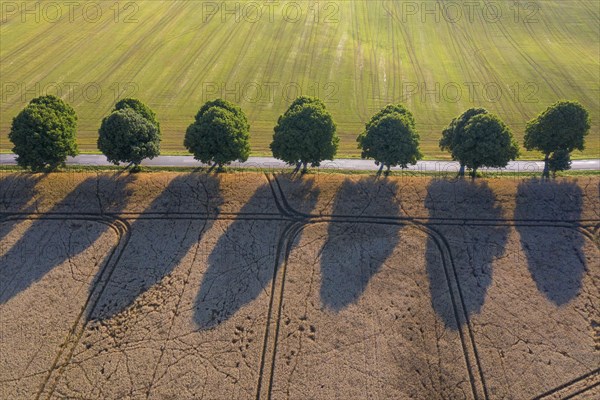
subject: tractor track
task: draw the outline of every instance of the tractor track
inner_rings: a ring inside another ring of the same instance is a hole
[[[47,392],[46,398],[50,398],[63,371],[68,364],[79,341],[87,325],[87,321],[81,323],[82,319],[87,311],[95,307],[112,275],[130,238],[130,226],[128,222],[117,218],[101,214],[91,215],[74,214],[60,215],[48,215],[32,213],[27,216],[16,214],[12,215],[4,213],[0,219],[0,223],[12,220],[78,220],[89,221],[104,224],[116,234],[118,240],[107,256],[94,282],[86,300],[80,310],[67,335],[54,359],[53,363],[36,395],[35,399],[41,399]]]
[[[37,394],[36,399],[50,399],[85,330],[89,321],[81,321],[87,311],[93,311],[107,286],[131,237],[130,221],[138,219],[151,220],[235,220],[288,222],[278,236],[275,262],[271,281],[270,298],[257,384],[256,399],[271,399],[275,372],[278,340],[282,311],[288,260],[294,244],[305,227],[328,223],[388,225],[410,226],[427,234],[440,252],[446,282],[461,342],[463,355],[474,399],[488,399],[489,395],[476,344],[457,270],[449,242],[436,227],[449,225],[464,226],[522,226],[576,229],[600,248],[598,234],[600,219],[563,220],[559,219],[507,219],[403,217],[379,215],[310,214],[296,210],[288,201],[284,190],[275,174],[265,174],[278,212],[274,213],[223,213],[216,216],[205,214],[179,212],[123,213],[50,213],[36,212],[30,213],[8,212],[0,213],[0,223],[12,220],[81,220],[98,222],[106,225],[116,233],[118,240],[106,258],[85,302],[59,350],[45,379]],[[550,399],[557,395],[563,398],[570,398],[600,385],[600,369],[596,369],[542,394],[534,399]]]

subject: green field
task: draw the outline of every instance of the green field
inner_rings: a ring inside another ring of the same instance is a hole
[[[0,2],[0,72],[1,88],[0,151],[10,151],[7,136],[12,119],[31,98],[46,93],[59,94],[74,106],[80,118],[78,137],[81,151],[96,151],[97,128],[118,97],[134,96],[148,103],[158,114],[163,132],[163,153],[183,153],[183,134],[202,102],[218,96],[239,103],[250,118],[253,154],[268,154],[274,123],[296,94],[317,95],[324,99],[338,126],[342,140],[338,156],[357,157],[355,138],[372,113],[387,103],[403,101],[414,112],[422,140],[421,147],[427,158],[447,157],[436,146],[442,129],[452,118],[471,106],[482,106],[502,117],[521,143],[525,122],[559,99],[578,99],[591,113],[592,127],[585,151],[573,157],[597,157],[600,152],[600,4],[595,0],[546,0],[534,2],[494,1],[463,2],[346,0],[340,1],[245,1],[139,0],[132,2],[99,1],[82,3],[74,8],[67,2]],[[523,153],[523,158],[539,157],[532,153]]]

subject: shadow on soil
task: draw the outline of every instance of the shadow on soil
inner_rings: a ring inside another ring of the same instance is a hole
[[[449,245],[462,295],[467,316],[480,312],[488,289],[492,281],[492,264],[498,258],[503,256],[509,231],[507,226],[484,226],[436,225],[434,219],[444,219],[448,218],[460,220],[469,218],[498,220],[503,218],[503,211],[493,192],[484,181],[457,180],[459,181],[433,180],[428,187],[425,206],[429,213],[429,227],[440,233]],[[448,284],[441,257],[440,249],[434,238],[429,237],[426,248],[427,271],[429,279],[432,305],[437,315],[441,317],[446,327],[457,330],[459,326],[452,305]],[[453,274],[451,265],[446,265],[447,273]],[[456,299],[459,308],[461,299]]]
[[[154,285],[158,284],[171,274],[188,254],[195,258],[201,257],[204,250],[200,245],[202,237],[213,225],[223,201],[219,193],[219,180],[212,175],[200,174],[188,174],[175,177],[130,226],[131,237],[96,306],[88,311],[88,320],[100,320],[109,319],[127,309],[135,303],[136,299]],[[207,217],[206,219],[176,219],[177,212],[189,214],[197,213]],[[152,215],[152,219],[144,218]]]
[[[0,260],[1,267],[0,272],[0,304],[5,303],[22,291],[41,279],[55,267],[75,257],[91,246],[110,228],[106,225],[101,223],[93,223],[84,220],[66,219],[55,220],[51,222],[47,219],[38,219],[33,221],[23,235]],[[128,175],[101,175],[97,177],[89,178],[83,181],[62,200],[55,205],[48,212],[44,213],[43,218],[48,218],[57,213],[89,212],[89,204],[98,204],[98,188],[102,187],[110,191],[110,196],[106,200],[110,203],[110,198],[121,199],[119,204],[124,207],[123,199],[127,199],[126,186],[134,179]],[[48,229],[49,224],[57,225],[52,230]],[[112,211],[119,212],[118,208]]]
[[[21,213],[25,214],[34,212],[36,208],[36,203],[29,203],[34,200],[37,194],[36,185],[43,179],[45,175],[37,174],[14,174],[5,176],[0,179],[0,212],[5,213]],[[9,219],[0,222],[0,243],[12,230],[20,221],[16,219]]]
[[[519,224],[517,230],[520,236],[521,248],[526,258],[529,270],[539,291],[555,304],[559,306],[566,304],[578,295],[581,289],[583,277],[587,269],[585,255],[583,249],[586,239],[577,229],[561,227],[529,227]],[[543,219],[564,220],[578,220],[581,216],[583,204],[581,188],[575,183],[564,181],[542,181],[537,179],[520,183],[517,189],[515,219],[523,219],[536,220]]]
[[[254,300],[269,287],[283,260],[275,265],[280,237],[283,224],[279,221],[246,220],[240,216],[228,226],[218,240],[208,259],[208,268],[204,275],[196,298],[194,320],[201,329],[210,329],[227,320],[245,305]],[[258,189],[240,211],[242,215],[256,209],[267,198],[272,199],[273,195],[269,185],[265,184]],[[311,181],[299,177],[292,180],[292,185],[299,185],[298,189],[306,193],[316,191]],[[317,195],[306,196],[312,202],[303,204],[308,212],[312,211],[316,204]]]
[[[323,306],[328,309],[337,312],[358,301],[365,290],[372,277],[380,270],[399,242],[400,225],[380,225],[360,223],[345,223],[331,222],[328,227],[327,238],[321,250],[321,282],[320,295]],[[386,210],[387,216],[398,216],[400,212],[399,205],[394,201],[397,188],[396,184],[386,179],[378,179],[371,177],[356,181],[346,179],[343,183],[334,200],[332,214],[337,215],[347,215],[349,209],[364,209],[376,202],[378,207]],[[362,204],[352,204],[356,193],[365,191],[371,195],[367,197],[359,197]]]

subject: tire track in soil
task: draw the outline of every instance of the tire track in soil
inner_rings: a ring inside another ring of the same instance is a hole
[[[155,382],[157,381],[157,375],[158,369],[161,363],[166,350],[168,342],[171,340],[171,332],[176,319],[179,314],[179,310],[183,296],[187,287],[192,270],[199,253],[200,243],[202,236],[205,232],[207,225],[206,220],[205,223],[198,234],[192,261],[185,275],[184,283],[180,293],[179,294],[179,298],[176,303],[174,312],[169,322],[169,326],[166,337],[163,342],[160,348],[160,355],[154,367],[151,381],[146,393],[146,399],[149,399]],[[167,374],[168,366],[167,367],[159,379],[163,377]],[[184,236],[184,240],[188,233],[191,226],[191,220],[188,226],[188,231]]]
[[[78,344],[88,324],[87,320],[77,329],[80,320],[90,304],[92,308],[95,308],[105,289],[130,239],[130,225],[124,221],[115,220],[109,223],[112,229],[116,228],[120,235],[118,244],[110,255],[101,274],[95,283],[86,303],[82,309],[80,314],[75,322],[60,351],[52,368],[49,373],[47,378],[36,398],[36,400],[43,394],[47,385],[50,381],[53,371],[57,369],[57,374],[54,378],[47,395],[47,399],[51,398],[61,377],[69,363]],[[64,350],[67,346],[71,346],[61,365],[58,364]],[[96,293],[97,285],[104,280],[99,292]],[[111,264],[112,258],[116,255],[115,261]],[[93,301],[89,301],[94,297]]]
[[[457,322],[464,357],[474,398],[479,400],[480,386],[483,390],[483,398],[488,399],[488,394],[478,353],[463,297],[450,247],[445,237],[428,225],[421,223],[415,223],[408,221],[390,221],[382,222],[387,225],[411,225],[422,231],[432,238],[440,253],[455,317]],[[290,231],[290,237],[286,240],[287,244],[282,267],[282,277],[275,334],[273,339],[274,343],[267,399],[271,398],[273,384],[277,347],[285,284],[286,266],[292,249],[292,245],[299,232],[306,226],[321,222],[336,223],[357,223],[356,219],[352,217],[338,217],[331,215],[324,217],[314,217],[294,210],[289,204],[279,182],[274,174],[274,179],[277,185],[282,200],[287,212],[305,220],[298,223],[296,229]],[[457,301],[454,297],[454,292],[451,282],[451,277],[447,266],[450,265],[458,294],[461,314],[457,305]],[[378,223],[379,221],[367,216],[358,223]],[[473,362],[479,375],[479,381],[474,375],[471,365]],[[474,355],[474,362],[470,360],[470,355],[467,350],[469,344]],[[469,342],[467,344],[463,330],[465,325],[469,335]],[[263,368],[261,364],[260,380],[262,381]],[[260,384],[257,393],[257,400],[260,398]],[[275,285],[275,279],[272,284]]]
[[[297,213],[296,218],[322,219],[328,221],[332,218],[349,218],[361,220],[366,220],[370,223],[385,223],[389,221],[428,222],[437,225],[502,226],[515,226],[519,225],[533,227],[583,228],[587,232],[591,229],[596,231],[595,236],[600,228],[600,218],[571,220],[551,219],[515,219],[511,220],[487,218],[433,218],[416,216],[412,217],[403,217],[379,215],[323,214],[307,214],[297,211],[290,206],[292,212]],[[203,220],[207,219],[225,221],[237,219],[238,215],[247,220],[276,221],[288,221],[293,217],[289,216],[290,211],[285,210],[289,215],[282,215],[271,213],[223,213],[217,217],[204,217],[185,212],[149,213],[145,220],[168,220],[173,218],[191,220]],[[48,216],[44,219],[82,219],[86,220],[101,216],[101,214],[63,213],[20,213],[6,212],[0,214],[0,221],[9,220],[13,217],[20,219],[27,219],[26,216]],[[126,217],[122,217],[120,213],[118,218],[124,222],[137,219],[137,213],[131,213]],[[108,216],[114,214],[104,214]]]
[[[442,257],[442,262],[453,307],[454,314],[459,327],[459,334],[461,338],[461,343],[473,393],[475,399],[479,399],[479,386],[483,387],[483,399],[489,398],[480,359],[466,306],[457,271],[450,247],[446,237],[438,231],[430,226],[420,225],[425,230],[434,241]],[[476,381],[471,365],[470,356],[467,351],[468,347],[465,342],[465,335],[463,331],[463,327],[467,328],[470,349],[473,353],[475,366],[479,375],[479,381]],[[457,290],[461,314],[456,306],[457,302],[453,293],[448,265],[451,267],[452,273]],[[445,260],[448,256],[448,261]]]
[[[563,384],[556,387],[535,397],[533,400],[540,400],[553,398],[560,399],[569,399],[574,398],[580,394],[582,394],[596,387],[600,386],[600,367],[594,370]],[[576,386],[583,382],[585,387],[578,387]],[[577,391],[569,394],[569,389],[574,389]]]
[[[263,347],[257,385],[256,399],[260,400],[263,389],[263,382],[265,379],[265,367],[267,355],[269,351],[269,343],[273,341],[271,364],[267,389],[267,398],[270,398],[273,379],[273,370],[276,355],[277,339],[281,323],[282,302],[285,279],[285,273],[289,252],[293,243],[293,239],[302,230],[305,225],[303,222],[295,221],[288,224],[281,233],[278,242],[276,252],[276,257],[271,285],[271,291],[264,338],[263,339]],[[270,330],[275,304],[275,297],[280,286],[277,309],[277,315],[275,319],[275,328],[274,339],[270,340]],[[281,269],[281,282],[278,286],[278,273]]]
[[[283,302],[285,279],[285,271],[292,244],[298,233],[306,226],[321,222],[334,223],[356,223],[412,226],[424,232],[433,240],[441,255],[443,267],[455,318],[458,323],[463,354],[473,393],[475,399],[489,399],[489,394],[487,388],[479,354],[466,306],[455,263],[446,237],[432,226],[439,225],[444,225],[445,218],[433,220],[426,218],[421,218],[421,223],[415,218],[408,217],[402,218],[386,216],[361,216],[360,221],[356,220],[356,216],[337,216],[332,214],[319,216],[301,213],[292,208],[289,204],[281,186],[275,175],[272,176],[278,188],[279,194],[287,213],[303,220],[287,241],[287,246],[282,269],[282,278],[277,319],[277,327],[275,333],[268,396],[270,400],[273,383],[279,327]],[[544,220],[536,219],[519,221],[515,220],[509,221],[503,219],[483,220],[474,226],[514,226],[523,224],[528,226],[572,228],[579,231],[595,243],[598,243],[597,236],[589,233],[586,229],[581,226],[581,221],[566,222],[562,220]],[[451,225],[469,225],[465,219],[456,218]],[[600,381],[579,391],[575,395],[587,391],[600,384]],[[596,370],[588,374],[595,374],[600,370]],[[277,196],[275,191],[272,185],[273,195]],[[260,389],[257,394],[257,400],[260,393]],[[263,372],[261,367],[261,381]]]
[[[74,214],[67,218],[59,216],[47,216],[43,214],[31,214],[28,216],[18,215],[1,218],[1,222],[11,219],[22,220],[76,220],[89,221],[103,224],[116,233],[117,237],[117,242],[108,255],[106,260],[101,268],[100,274],[91,285],[92,289],[89,294],[66,337],[64,342],[59,346],[59,350],[35,398],[38,399],[42,396],[51,379],[54,372],[58,374],[55,378],[47,397],[50,398],[57,382],[60,377],[65,366],[67,365],[84,330],[87,322],[78,328],[82,317],[91,304],[95,305],[100,296],[121,256],[121,255],[129,240],[129,224],[116,218],[112,218],[109,216],[104,217],[99,214],[95,217],[78,214]],[[68,352],[65,359],[59,366],[59,363],[66,350]],[[104,282],[98,293],[97,287]]]
[[[434,242],[440,252],[455,316],[458,322],[463,354],[475,399],[481,398],[480,393],[483,389],[483,398],[488,398],[487,388],[470,322],[466,310],[463,293],[448,242],[432,225],[512,226],[521,225],[536,227],[559,227],[576,229],[598,245],[597,231],[600,227],[599,219],[574,220],[544,219],[521,220],[448,218],[434,219],[423,217],[406,217],[363,215],[359,216],[345,215],[318,215],[299,212],[290,205],[276,175],[264,174],[271,188],[275,203],[280,215],[272,213],[231,213],[231,216],[217,216],[214,220],[226,220],[237,219],[242,215],[249,220],[290,221],[279,237],[272,281],[271,294],[258,379],[256,399],[260,398],[265,378],[266,359],[269,348],[269,342],[273,341],[267,398],[270,398],[273,384],[279,329],[283,303],[286,265],[296,237],[308,225],[319,223],[355,223],[412,226],[426,233]],[[20,213],[0,213],[0,221],[12,219],[28,219],[36,215],[44,219],[78,219],[89,220],[105,223],[118,234],[119,241],[110,254],[86,302],[60,350],[50,371],[36,398],[38,400],[50,383],[51,387],[47,397],[50,398],[85,329],[87,322],[77,329],[82,315],[88,307],[94,308],[106,287],[130,237],[128,220],[109,214],[103,217],[99,214],[58,213],[51,215],[40,213],[29,214],[29,218]],[[547,397],[587,378],[598,374],[600,370],[596,370],[541,395],[537,398]],[[189,215],[189,213],[178,213],[160,214],[154,217],[151,216],[145,219],[170,220],[176,215]],[[274,338],[269,341],[271,320],[276,323]],[[590,232],[589,225],[583,226],[584,222],[593,222],[594,232]],[[587,391],[600,384],[595,383],[577,393]],[[59,366],[59,361],[67,350],[65,359]],[[55,370],[58,375],[50,382]],[[278,293],[278,304],[275,306],[275,297]],[[281,274],[277,273],[281,263]],[[277,314],[273,314],[276,306]],[[281,280],[280,287],[276,284]]]

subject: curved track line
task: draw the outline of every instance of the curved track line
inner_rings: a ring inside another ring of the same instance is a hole
[[[533,400],[540,400],[551,396],[569,388],[587,379],[600,378],[600,367],[590,372],[572,380],[554,388],[535,397]],[[572,398],[577,395],[589,390],[599,385],[600,385],[600,380],[590,386],[582,388],[574,393],[569,394],[568,397],[563,397],[563,399]]]
[[[95,307],[112,275],[130,238],[130,227],[128,223],[117,219],[105,217],[96,219],[95,222],[103,223],[113,229],[117,235],[118,239],[116,246],[114,246],[102,268],[100,274],[96,280],[92,285],[89,295],[74,323],[53,363],[45,380],[36,396],[36,400],[41,398],[49,384],[50,386],[46,398],[50,399],[65,368],[68,364],[83,333],[86,327],[88,322],[86,321],[78,327],[82,318],[86,311]],[[56,375],[51,383],[51,379],[55,370]],[[64,359],[61,363],[62,355],[66,352]]]
[[[598,219],[580,220],[539,219],[523,220],[405,217],[366,215],[359,216],[334,214],[324,215],[306,214],[295,209],[289,204],[282,187],[275,174],[271,177],[265,172],[279,214],[271,213],[233,213],[229,216],[199,217],[190,213],[156,213],[145,219],[173,219],[173,215],[180,215],[179,219],[204,219],[227,220],[231,219],[289,221],[279,237],[273,274],[271,292],[257,387],[256,398],[261,399],[262,391],[267,390],[266,397],[270,399],[273,386],[278,339],[283,302],[287,265],[294,241],[298,235],[306,226],[322,223],[349,223],[411,226],[427,234],[434,242],[440,253],[455,317],[459,326],[458,330],[472,390],[475,398],[489,398],[476,344],[451,250],[446,238],[431,225],[515,226],[520,225],[530,226],[571,228],[579,231],[599,247],[597,234],[600,224]],[[106,224],[117,233],[118,241],[109,255],[96,281],[92,283],[92,289],[84,305],[65,340],[36,398],[40,398],[50,384],[47,398],[51,397],[87,325],[87,321],[78,327],[85,311],[95,309],[118,263],[131,235],[128,219],[111,214],[49,213],[0,213],[0,222],[15,219],[43,219],[56,220],[73,219],[90,220]],[[536,397],[541,399],[583,380],[600,370],[596,370]],[[263,383],[270,341],[272,347],[270,361],[270,373],[268,386],[264,390]],[[269,338],[272,321],[276,322],[274,338]],[[595,384],[577,393],[589,390],[599,384]],[[472,364],[477,367],[477,375],[473,372]],[[57,374],[51,383],[52,375],[56,370]],[[277,306],[277,315],[272,313]],[[281,274],[277,273],[281,264]],[[59,363],[64,353],[65,359]],[[583,224],[590,221],[593,225]],[[276,295],[278,303],[275,307]]]
[[[305,225],[296,221],[288,224],[280,235],[277,246],[275,263],[273,271],[269,306],[268,311],[265,332],[263,340],[263,346],[257,386],[256,397],[257,400],[261,398],[266,358],[269,347],[269,337],[271,322],[273,315],[274,304],[277,284],[279,265],[281,264],[282,272],[281,274],[282,278],[278,308],[276,320],[275,337],[275,346],[273,350],[273,359],[271,362],[271,375],[269,379],[268,390],[268,397],[270,397],[273,377],[272,372],[276,350],[276,341],[279,330],[283,291],[285,279],[285,271],[292,240],[302,228]]]

